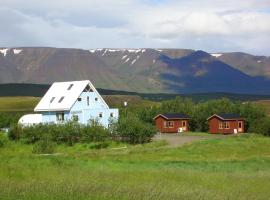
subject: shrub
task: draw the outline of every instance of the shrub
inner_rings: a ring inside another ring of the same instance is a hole
[[[249,129],[251,133],[252,132],[268,136],[270,136],[270,118],[268,117],[264,117],[264,118],[257,120],[255,120],[251,125]]]
[[[22,127],[20,125],[14,124],[10,127],[8,134],[9,139],[14,140],[19,140],[22,134]]]
[[[89,146],[90,149],[98,149],[107,148],[109,145],[109,143],[105,141],[106,142],[100,142],[90,143]]]
[[[0,148],[3,147],[8,143],[8,139],[6,135],[0,132]]]
[[[82,137],[81,141],[86,143],[95,142],[99,142],[104,141],[109,139],[109,134],[110,136],[109,130],[102,126],[99,122],[95,120],[91,120],[88,125],[87,125],[82,128]]]
[[[148,123],[146,123],[142,121],[137,117],[135,116],[129,115],[125,118],[120,118],[118,125],[118,130],[117,130],[121,140],[124,141],[128,142],[132,144],[142,143],[149,142],[156,132],[156,130],[154,126]]]
[[[33,153],[40,154],[50,154],[54,153],[55,149],[55,143],[49,138],[42,138],[42,139],[35,143],[33,149]]]

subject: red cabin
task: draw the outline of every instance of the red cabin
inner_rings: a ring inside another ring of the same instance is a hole
[[[209,124],[209,132],[213,134],[217,134],[219,133],[224,134],[243,133],[244,131],[244,119],[237,114],[214,114],[207,119]]]
[[[161,114],[157,115],[154,119],[156,124],[156,126],[161,133],[170,133],[185,132],[189,131],[189,118],[187,115],[179,113],[170,113],[168,114]]]

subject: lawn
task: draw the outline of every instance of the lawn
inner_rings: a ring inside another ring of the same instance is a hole
[[[100,150],[91,150],[87,144],[78,144],[72,147],[58,146],[56,155],[38,155],[32,154],[32,145],[10,142],[4,147],[0,148],[0,199],[120,199],[247,199],[270,199],[270,138],[249,134],[251,135],[234,136],[221,139],[213,139],[201,141],[179,147],[170,147],[164,142],[154,142],[144,145],[113,144],[109,148]]]

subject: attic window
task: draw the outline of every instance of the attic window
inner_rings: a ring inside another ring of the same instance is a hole
[[[98,98],[96,96],[95,101],[98,101]]]
[[[72,88],[74,84],[70,84],[67,90],[71,90],[71,88]]]
[[[55,98],[56,97],[52,97],[50,101],[51,104],[54,100]]]
[[[78,98],[78,101],[82,101],[82,98]]]
[[[91,89],[90,85],[87,85],[85,89],[84,88],[84,92],[93,92],[92,87]]]
[[[61,103],[63,101],[64,97],[63,95],[59,100],[58,103]]]

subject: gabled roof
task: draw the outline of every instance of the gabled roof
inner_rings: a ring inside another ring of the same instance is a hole
[[[52,85],[38,104],[35,108],[34,110],[35,112],[44,111],[61,111],[70,110],[87,85],[89,85],[92,90],[96,93],[106,107],[109,108],[105,101],[103,99],[89,80],[84,80],[82,81],[60,82],[56,82],[52,84]]]
[[[239,114],[225,113],[221,113],[219,114],[215,114],[211,116],[206,120],[208,120],[215,116],[223,120],[234,120],[243,119]]]
[[[155,119],[160,116],[166,119],[189,119],[189,116],[185,114],[181,113],[167,113],[165,114],[159,114],[155,117],[153,118]]]

